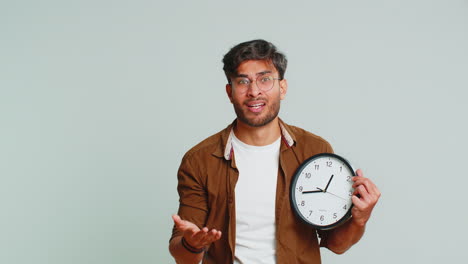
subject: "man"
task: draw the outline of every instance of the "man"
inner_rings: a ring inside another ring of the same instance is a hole
[[[338,228],[325,232],[316,230],[302,222],[292,211],[289,199],[289,184],[294,173],[301,163],[313,155],[324,152],[333,152],[330,144],[321,138],[297,127],[288,125],[278,118],[280,103],[285,97],[288,87],[284,76],[287,64],[285,56],[277,51],[275,46],[263,40],[255,40],[239,44],[231,49],[224,57],[224,70],[227,78],[226,93],[234,107],[237,119],[224,130],[206,139],[187,152],[182,160],[178,173],[178,189],[180,200],[178,215],[173,215],[174,227],[169,247],[171,253],[178,263],[231,263],[321,263],[319,247],[325,247],[338,254],[343,253],[361,238],[372,210],[381,195],[378,188],[358,170],[354,182],[352,218]]]

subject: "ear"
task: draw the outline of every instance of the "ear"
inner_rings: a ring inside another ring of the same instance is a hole
[[[232,87],[229,83],[227,84],[226,85],[226,92],[229,99],[231,103],[233,102],[232,93]]]
[[[287,80],[285,79],[281,79],[279,83],[280,87],[280,98],[282,101],[285,97],[287,92],[288,87]]]

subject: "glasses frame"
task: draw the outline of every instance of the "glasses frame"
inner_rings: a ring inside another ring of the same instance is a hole
[[[271,90],[274,86],[274,81],[276,80],[280,81],[284,79],[285,78],[274,78],[273,76],[273,82],[270,88],[266,90],[262,89],[258,84],[259,77],[260,78],[266,76],[264,75],[260,75],[255,79],[255,83],[258,89],[264,92],[267,92]],[[246,84],[247,89],[243,92],[246,93],[250,87],[254,82],[250,78],[244,77],[242,78],[246,78],[249,82],[250,83]],[[235,88],[236,88],[236,85],[230,79],[228,83]],[[234,78],[242,77],[243,76],[238,76]]]

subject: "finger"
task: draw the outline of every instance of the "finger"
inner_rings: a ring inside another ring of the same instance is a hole
[[[180,216],[176,215],[178,214],[174,214],[173,213],[172,218],[174,221],[175,222],[179,220],[180,220]]]
[[[180,229],[184,229],[188,226],[187,221],[182,220],[179,215],[173,215],[172,217],[176,226]]]
[[[366,204],[365,202],[360,199],[360,198],[355,195],[354,194],[351,198],[354,205],[357,209],[362,210],[364,207],[365,209]]]
[[[353,186],[356,185],[356,186],[362,184],[366,181],[367,178],[359,176],[356,176],[352,177],[352,179],[353,183],[354,181]]]
[[[354,192],[353,194],[359,197],[361,201],[367,203],[368,205],[373,207],[377,202],[379,198],[375,193],[369,192],[369,190],[363,185],[359,185],[361,186],[356,187]]]
[[[214,229],[211,231],[210,232],[212,236],[210,236],[209,240],[209,244],[216,241],[220,239],[222,235],[222,232]]]
[[[358,186],[362,185],[365,186],[365,187],[369,193],[374,194],[378,196],[380,196],[380,192],[376,185],[369,179],[364,177],[353,177],[353,179],[354,183],[352,187],[355,188]]]
[[[207,245],[213,242],[218,239],[215,239],[218,233],[219,232],[215,229],[213,229],[206,233],[206,234],[202,239],[202,243],[205,245]]]
[[[215,230],[217,229],[213,229],[209,232],[207,227],[204,227],[198,232],[189,238],[185,238],[189,241],[189,244],[195,247],[200,248],[206,246],[219,239],[220,237],[219,231]],[[215,238],[218,237],[217,239]]]
[[[370,182],[370,179],[365,177],[359,176],[354,176],[353,178],[352,176],[352,181],[353,179],[354,183],[359,183],[361,184],[368,181],[369,183],[373,184],[371,180]]]
[[[355,184],[360,184],[365,185],[368,190],[369,188],[369,191],[372,191],[377,189],[375,184],[368,178],[363,178],[365,177],[358,179],[356,179]]]
[[[215,240],[213,241],[219,240],[221,238],[222,234],[222,232],[221,231],[217,231],[215,238]]]
[[[185,222],[181,219],[179,215],[174,214],[173,216],[172,214],[172,218],[174,222],[174,223],[178,229],[184,229],[185,225],[186,226]]]
[[[353,195],[357,196],[361,201],[368,201],[369,199],[369,194],[366,188],[362,185],[358,186],[354,189]]]
[[[361,186],[365,186],[365,187],[369,193],[371,195],[377,198],[380,197],[380,192],[376,185],[371,181],[369,179],[365,179],[367,180],[364,180]]]
[[[182,219],[179,215],[175,214],[173,215],[172,216],[172,217],[175,223],[181,225],[186,225],[191,222]]]
[[[209,230],[205,227],[203,228],[197,232],[191,235],[190,239],[195,242],[200,243],[206,235],[208,231]]]
[[[357,193],[358,189],[360,192],[364,192],[369,193],[369,191],[365,184],[357,184],[353,185],[353,187],[355,191],[353,192]]]
[[[355,190],[355,194],[352,198],[353,203],[359,211],[364,212],[370,212],[376,204],[378,200],[378,197],[376,197],[368,193],[362,185]]]
[[[356,171],[356,175],[360,177],[364,177],[364,175],[361,169],[359,169]]]
[[[357,196],[361,202],[363,202],[367,204],[371,204],[373,200],[372,196],[363,185],[361,185],[357,187],[354,192],[353,195]]]

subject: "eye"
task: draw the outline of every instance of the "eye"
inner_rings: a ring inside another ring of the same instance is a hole
[[[237,82],[238,85],[248,85],[250,82],[250,80],[248,79],[239,79]]]
[[[272,81],[272,77],[270,76],[264,76],[262,77],[261,78],[261,82],[264,83]]]

